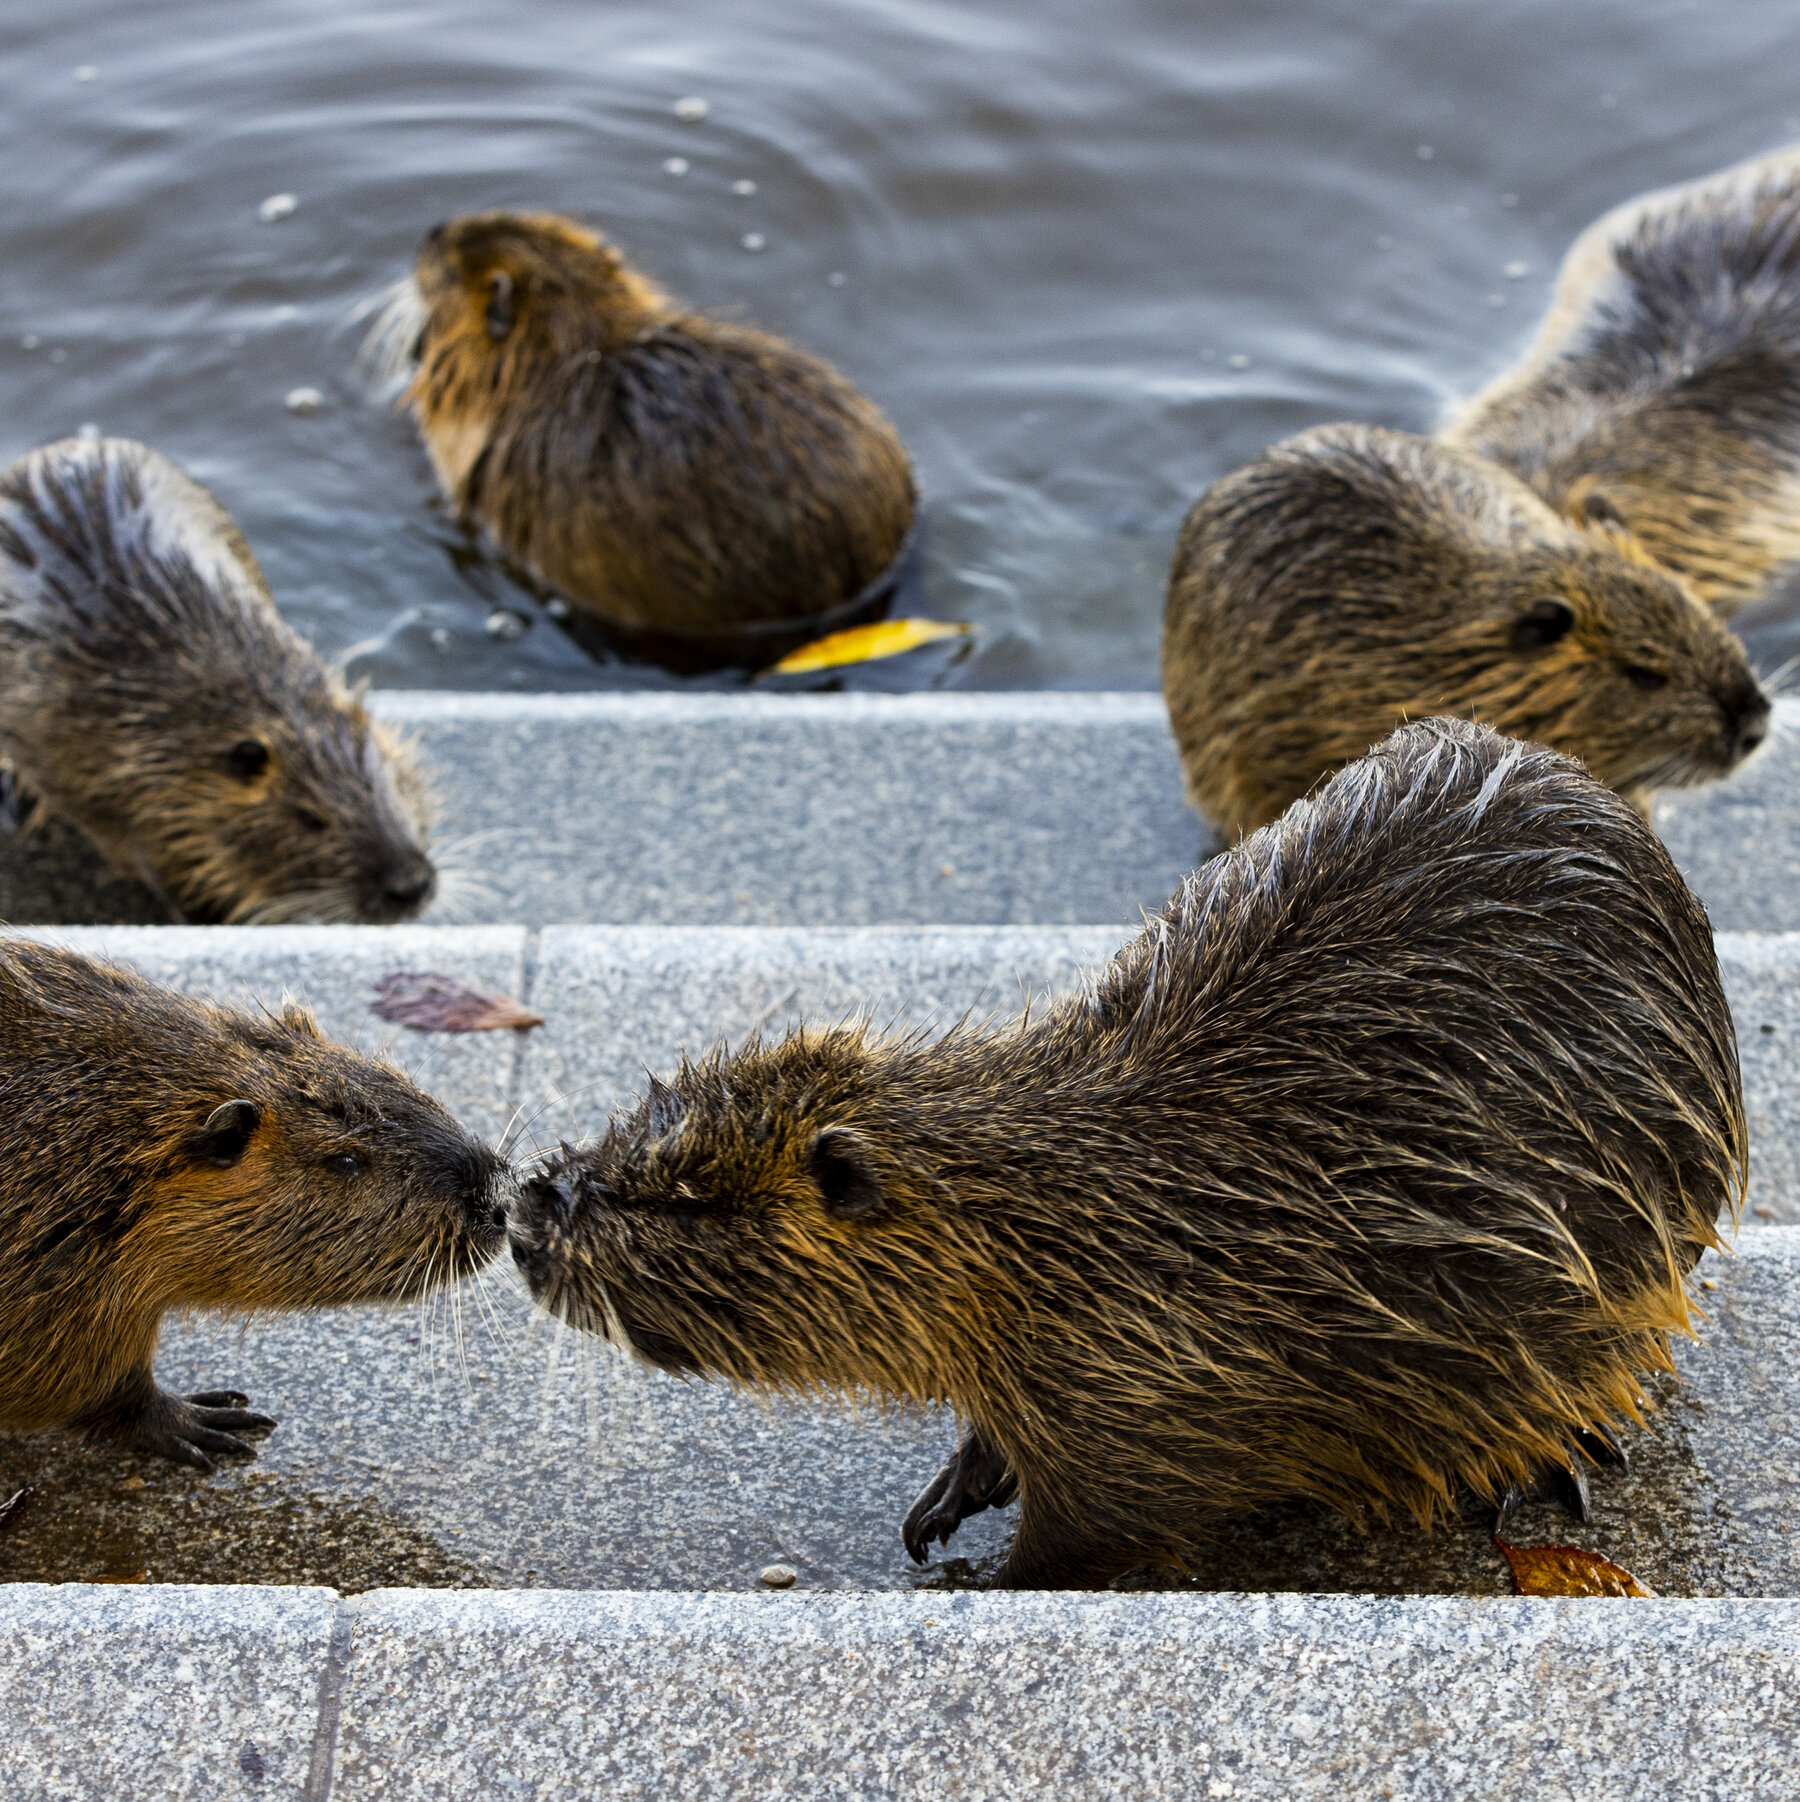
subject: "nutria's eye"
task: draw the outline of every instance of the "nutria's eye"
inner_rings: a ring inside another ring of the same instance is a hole
[[[226,754],[226,768],[231,775],[243,781],[252,781],[263,773],[270,761],[271,754],[267,746],[258,740],[248,738],[235,743]]]
[[[1582,500],[1582,510],[1584,521],[1590,524],[1610,524],[1622,527],[1625,523],[1622,516],[1612,502],[1602,494],[1591,493]]]
[[[325,1168],[340,1177],[353,1178],[362,1175],[366,1168],[365,1160],[355,1153],[343,1153],[330,1156],[324,1160]]]
[[[299,825],[306,830],[313,833],[324,833],[327,829],[327,821],[317,813],[305,808],[295,810],[295,817]]]
[[[881,1217],[889,1211],[889,1200],[867,1155],[866,1145],[857,1134],[841,1128],[826,1128],[814,1142],[809,1158],[811,1173],[820,1190],[825,1211],[835,1218],[867,1222]]]
[[[490,275],[488,282],[489,296],[485,316],[488,333],[494,340],[502,340],[509,334],[514,321],[514,313],[512,304],[513,282],[511,275],[503,271],[498,271]]]
[[[243,1154],[260,1121],[260,1110],[255,1102],[245,1099],[233,1099],[214,1109],[200,1130],[189,1138],[187,1148],[192,1158],[226,1169],[236,1163]]]
[[[1622,666],[1623,672],[1635,687],[1648,691],[1665,687],[1669,679],[1668,673],[1644,665],[1626,664]]]
[[[1574,611],[1562,600],[1544,598],[1533,602],[1513,623],[1510,634],[1511,648],[1517,652],[1526,652],[1547,647],[1564,637],[1574,624]]]

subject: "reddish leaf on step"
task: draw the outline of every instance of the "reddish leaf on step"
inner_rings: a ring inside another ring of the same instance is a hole
[[[1636,1579],[1633,1574],[1598,1553],[1568,1545],[1514,1546],[1495,1536],[1493,1542],[1508,1560],[1517,1594],[1535,1596],[1581,1596],[1652,1597],[1655,1592]]]
[[[438,972],[394,972],[377,981],[373,1011],[383,1019],[423,1031],[468,1032],[528,1028],[544,1024],[544,1018],[509,998],[468,984],[457,978]]]

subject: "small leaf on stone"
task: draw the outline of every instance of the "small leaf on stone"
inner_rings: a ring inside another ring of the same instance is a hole
[[[809,643],[790,653],[772,667],[775,674],[803,674],[900,655],[940,639],[967,635],[973,629],[966,624],[918,618],[907,618],[885,621],[832,634]]]
[[[1651,1597],[1656,1593],[1625,1569],[1600,1554],[1569,1545],[1514,1546],[1495,1536],[1494,1544],[1508,1560],[1517,1594],[1536,1596],[1588,1596]]]
[[[23,1514],[33,1491],[31,1487],[27,1486],[20,1489],[8,1498],[0,1501],[0,1533],[4,1533],[10,1526],[14,1525]]]
[[[466,1032],[529,1028],[544,1024],[544,1018],[509,998],[439,972],[394,972],[377,981],[373,1011],[381,1018],[423,1031]]]
[[[132,1572],[103,1574],[84,1580],[91,1584],[143,1584],[148,1582],[149,1570],[145,1568]]]

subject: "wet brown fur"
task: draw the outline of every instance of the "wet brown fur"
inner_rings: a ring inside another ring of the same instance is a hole
[[[191,922],[392,921],[412,916],[430,899],[436,879],[425,847],[426,793],[403,747],[279,617],[256,559],[220,503],[167,458],[128,440],[64,441],[39,449],[0,471],[0,751],[14,828],[60,814],[88,834],[119,870],[148,884]]]
[[[203,1466],[230,1421],[158,1389],[151,1368],[162,1316],[171,1309],[288,1310],[415,1297],[472,1271],[497,1250],[510,1180],[503,1163],[394,1068],[326,1041],[300,1007],[266,1018],[218,1008],[65,950],[12,938],[0,941],[0,1429],[17,1433],[68,1427]],[[255,1124],[222,1135],[207,1124],[229,1102],[251,1103]]]
[[[824,613],[857,594],[892,566],[911,527],[917,498],[907,454],[883,414],[824,362],[766,333],[687,311],[658,291],[599,236],[557,215],[492,213],[455,219],[425,240],[413,278],[426,315],[415,348],[417,368],[406,394],[447,497],[538,578],[613,627],[702,638],[749,625]]]
[[[769,1391],[864,1393],[954,1407],[1018,1485],[1018,1532],[998,1582],[1020,1586],[1091,1582],[1143,1561],[1177,1561],[1224,1517],[1304,1495],[1371,1523],[1400,1512],[1427,1522],[1468,1486],[1489,1497],[1570,1456],[1570,1436],[1640,1410],[1639,1372],[1668,1366],[1667,1333],[1688,1327],[1684,1278],[1741,1192],[1746,1142],[1735,1041],[1705,914],[1638,815],[1568,760],[1461,721],[1409,726],[1269,827],[1204,866],[1083,994],[1000,1034],[962,1029],[935,1043],[813,1028],[687,1066],[604,1134],[526,1181],[510,1229],[515,1256],[543,1307],[667,1367]]]
[[[1650,562],[1627,535],[1576,531],[1508,472],[1447,444],[1395,431],[1335,424],[1290,438],[1216,484],[1191,510],[1177,544],[1165,612],[1162,679],[1192,801],[1229,834],[1265,825],[1324,774],[1359,756],[1402,721],[1442,714],[1468,717],[1569,754],[1645,811],[1651,790],[1725,775],[1766,733],[1769,707],[1739,643],[1678,579]],[[1519,644],[1536,610],[1561,629],[1551,642]]]
[[[1567,253],[1548,316],[1522,362],[1474,399],[1447,431],[1448,438],[1509,467],[1576,524],[1618,523],[1725,616],[1766,593],[1772,576],[1800,556],[1800,151],[1788,150],[1629,201],[1587,228]]]

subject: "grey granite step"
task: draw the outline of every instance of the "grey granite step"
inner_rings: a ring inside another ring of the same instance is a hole
[[[744,1590],[772,1560],[794,1564],[804,1587],[873,1590],[965,1583],[1002,1549],[1008,1522],[990,1513],[968,1523],[947,1557],[921,1575],[904,1559],[895,1524],[952,1439],[948,1420],[796,1404],[762,1407],[713,1385],[680,1383],[615,1363],[598,1343],[535,1320],[505,1272],[428,1307],[173,1325],[158,1370],[173,1387],[240,1386],[283,1422],[254,1463],[210,1478],[57,1438],[0,1439],[0,1496],[29,1483],[37,1495],[0,1542],[0,1579],[150,1574],[157,1579],[322,1583],[345,1591],[397,1584]],[[110,929],[50,934],[129,959],[152,973],[216,995],[310,998],[330,1031],[375,1048],[385,1044],[486,1132],[499,1132],[520,1108],[526,1140],[593,1131],[651,1068],[714,1039],[865,1007],[899,1023],[929,1026],[973,1008],[1006,1014],[1022,989],[1061,990],[1123,935],[1119,929],[893,928],[810,933],[751,929]],[[1669,1595],[1800,1594],[1800,1231],[1757,1225],[1702,1273],[1709,1325],[1677,1354],[1683,1382],[1637,1444],[1634,1476],[1598,1480],[1595,1542]],[[1207,1587],[1485,1594],[1504,1588],[1504,1573],[1476,1522],[1426,1541],[1409,1534],[1371,1543],[1317,1510],[1293,1509],[1233,1531],[1196,1576]],[[1738,1013],[1755,1126],[1756,1204],[1789,1219],[1800,1213],[1794,1134],[1800,939],[1723,935],[1719,944]],[[368,1011],[375,979],[394,967],[432,967],[526,994],[548,1023],[530,1034],[446,1040],[388,1027]],[[1539,1537],[1565,1537],[1568,1526],[1546,1509],[1526,1527]]]
[[[0,1668],[10,1678],[0,1788],[9,1798],[291,1798],[298,1802],[481,1802],[508,1796],[547,1802],[857,1801],[894,1796],[929,1802],[1283,1802],[1385,1797],[1421,1802],[1530,1798],[1534,1802],[1736,1802],[1793,1797],[1800,1604],[1790,1601],[1548,1601],[1279,1596],[730,1596],[382,1591],[342,1601],[322,1591],[0,1589]]]
[[[378,710],[415,734],[438,791],[445,889],[433,918],[468,921],[832,926],[887,923],[1074,924],[1129,921],[1162,902],[1213,839],[1186,806],[1160,696],[1043,693],[888,696],[513,696],[392,692],[375,697]],[[1729,782],[1663,797],[1657,823],[1722,929],[1800,930],[1800,701],[1779,702],[1772,745]],[[72,831],[59,827],[0,843],[0,918],[16,922],[161,921],[167,912],[136,884],[110,879]]]

